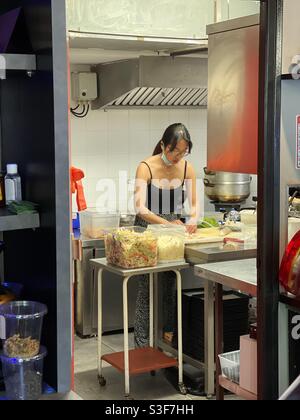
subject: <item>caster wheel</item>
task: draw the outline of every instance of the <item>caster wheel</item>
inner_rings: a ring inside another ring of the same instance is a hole
[[[125,400],[128,401],[132,401],[135,399],[133,398],[129,395],[125,395]]]
[[[150,374],[153,378],[154,377],[156,376],[156,371],[151,371]]]
[[[187,395],[187,390],[186,386],[182,383],[178,385],[179,391],[182,395]]]
[[[214,398],[212,394],[208,394],[206,398],[208,399],[206,400],[212,400]]]
[[[105,378],[101,376],[100,378],[99,376],[99,383],[101,387],[105,387],[106,386],[106,382]]]

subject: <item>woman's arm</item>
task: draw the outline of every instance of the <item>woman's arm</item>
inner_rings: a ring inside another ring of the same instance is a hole
[[[194,169],[192,165],[188,161],[187,176],[186,182],[187,188],[187,192],[189,203],[190,212],[189,216],[190,216],[189,220],[187,224],[187,229],[189,233],[194,233],[197,229],[197,223],[199,219],[199,203],[197,191],[197,187],[196,174]]]
[[[169,222],[153,213],[146,207],[148,182],[150,182],[150,177],[149,170],[145,164],[140,164],[137,170],[136,176],[135,189],[135,209],[138,216],[150,224],[169,224]]]

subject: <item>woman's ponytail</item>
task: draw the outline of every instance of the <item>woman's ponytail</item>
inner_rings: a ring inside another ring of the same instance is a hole
[[[193,145],[190,134],[187,129],[184,125],[180,123],[176,123],[169,126],[166,130],[162,139],[158,143],[153,152],[153,156],[160,155],[162,152],[162,145],[165,148],[170,147],[170,151],[173,151],[176,147],[179,140],[185,140],[188,144],[188,149],[189,153],[191,153]]]
[[[162,152],[162,144],[161,146],[162,141],[160,140],[156,146],[154,150],[153,155],[154,156],[160,155]]]

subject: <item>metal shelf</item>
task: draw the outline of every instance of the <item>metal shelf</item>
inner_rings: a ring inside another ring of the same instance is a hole
[[[219,376],[219,383],[221,387],[231,392],[239,397],[244,399],[247,400],[254,400],[254,401],[258,399],[257,395],[254,394],[242,388],[237,384],[222,376]]]
[[[300,78],[300,74],[297,74],[298,78],[294,78],[292,74],[290,73],[286,74],[282,74],[281,76],[281,80],[291,80],[298,81]]]
[[[130,375],[135,375],[149,372],[171,367],[178,366],[178,363],[176,359],[167,356],[163,353],[156,349],[152,348],[138,348],[140,349],[129,350],[129,371]],[[124,352],[120,352],[118,353],[114,353],[103,356],[102,360],[108,363],[114,367],[121,372],[125,372],[124,361]]]
[[[204,369],[205,367],[205,363],[192,357],[185,354],[183,354],[183,361],[188,364],[198,369]],[[158,348],[163,351],[170,353],[173,357],[177,358],[178,356],[178,351],[169,344],[162,340],[158,340]]]
[[[1,54],[0,57],[3,57],[5,61],[5,70],[9,71],[12,70],[16,70],[35,71],[36,69],[36,57],[35,55],[23,54]]]
[[[38,213],[32,214],[28,214],[16,215],[11,213],[6,209],[0,209],[0,232],[28,229],[34,229],[40,227],[40,219]]]

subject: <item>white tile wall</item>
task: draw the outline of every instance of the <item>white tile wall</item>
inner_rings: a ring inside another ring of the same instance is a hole
[[[120,170],[128,171],[128,179],[134,179],[137,166],[140,161],[152,155],[154,148],[161,138],[165,129],[172,123],[184,123],[190,131],[194,145],[193,153],[189,159],[194,164],[198,177],[202,176],[203,168],[206,163],[206,148],[207,140],[206,117],[206,110],[173,109],[151,110],[141,110],[128,109],[124,110],[91,111],[86,119],[78,119],[71,115],[71,130],[72,162],[73,166],[80,167],[85,173],[84,185],[88,207],[96,207],[97,200],[101,200],[101,194],[97,189],[97,180],[106,178],[117,179]],[[203,187],[200,182],[200,201],[204,207]],[[119,203],[123,211],[127,208],[123,197]],[[128,200],[132,199],[132,194],[128,194]],[[76,210],[75,199],[72,206]]]

